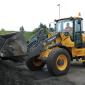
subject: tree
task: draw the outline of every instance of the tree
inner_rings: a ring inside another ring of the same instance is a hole
[[[22,25],[20,28],[21,33],[22,32],[24,32],[24,27]]]
[[[44,24],[40,23],[39,28],[46,28],[48,27]]]
[[[33,32],[34,32],[34,37],[37,37],[38,40],[41,41],[47,38],[48,34],[48,29],[46,25],[41,23],[40,23],[37,29],[36,27]]]
[[[2,27],[1,31],[5,31],[4,27],[3,29]]]
[[[46,34],[48,31],[48,29],[46,25],[42,23],[40,23],[37,29],[36,27],[33,31],[35,33],[40,32],[38,31],[43,30]]]

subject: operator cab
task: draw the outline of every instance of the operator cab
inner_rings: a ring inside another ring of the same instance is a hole
[[[62,32],[66,35],[70,34],[71,38],[71,40],[75,42],[75,46],[78,47],[82,47],[83,44],[82,39],[82,31],[83,33],[82,28],[83,25],[82,22],[83,19],[79,17],[69,17],[71,18],[67,18],[56,20],[54,21],[56,22],[55,29],[56,33],[61,32]]]

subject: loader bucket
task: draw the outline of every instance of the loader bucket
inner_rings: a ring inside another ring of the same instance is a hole
[[[27,47],[26,42],[22,33],[20,32],[21,33],[17,32],[19,33],[15,33],[15,35],[10,38],[14,40],[11,42],[15,50],[13,52],[15,56],[24,55],[27,53]],[[10,43],[10,42],[9,41],[9,43]]]
[[[20,58],[21,58],[21,55],[23,57],[27,55],[27,48],[26,41],[25,40],[22,32],[17,32],[13,33],[4,35],[0,35],[0,44],[2,44],[2,46],[0,46],[0,58],[5,59],[9,59],[14,60],[12,59],[16,60]]]

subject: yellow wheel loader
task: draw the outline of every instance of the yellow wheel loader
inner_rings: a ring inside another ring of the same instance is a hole
[[[83,27],[83,22],[82,24],[83,19],[79,17],[68,17],[70,18],[58,19],[60,20],[55,20],[55,34],[49,37],[50,34],[48,34],[48,37],[47,37],[42,40],[43,35],[41,36],[39,36],[41,40],[38,39],[38,37],[35,37],[30,43],[29,41],[28,48],[28,54],[29,56],[26,62],[26,66],[27,65],[29,69],[33,71],[42,69],[42,67],[46,64],[48,70],[51,74],[56,75],[61,75],[66,74],[69,70],[70,66],[70,62],[74,60],[72,59],[81,59],[81,61],[85,67],[85,34],[83,30],[82,31]],[[70,29],[67,29],[68,28]]]

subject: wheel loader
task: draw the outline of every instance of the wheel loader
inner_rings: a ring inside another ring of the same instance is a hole
[[[70,18],[66,18],[55,20],[53,21],[56,23],[55,26],[54,31],[55,29],[55,33],[51,35],[50,32],[47,37],[45,37],[42,41],[43,36],[44,35],[35,37],[35,39],[31,39],[33,40],[29,42],[28,47],[28,54],[29,56],[26,62],[27,67],[31,70],[33,71],[40,70],[42,69],[44,65],[46,65],[48,70],[48,72],[49,72],[53,75],[62,75],[66,74],[69,70],[70,66],[70,62],[74,60],[75,59],[79,60],[80,58],[82,63],[85,67],[85,34],[83,30],[83,19],[80,17],[68,17]],[[67,23],[69,23],[71,28],[72,28],[71,33],[70,30],[68,32],[66,31],[65,30]],[[40,41],[38,37],[42,38],[41,39]]]

